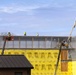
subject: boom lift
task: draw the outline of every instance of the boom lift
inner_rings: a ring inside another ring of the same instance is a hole
[[[56,75],[56,73],[57,71],[60,58],[62,47],[64,46],[68,48],[68,46],[69,46],[72,33],[76,25],[76,21],[75,20],[75,24],[74,24],[70,33],[70,35],[67,40],[67,44],[66,41],[62,41],[60,45],[59,51],[56,64],[54,75]]]
[[[1,55],[5,54],[4,53],[6,42],[7,41],[12,41],[13,39],[13,35],[12,37],[10,32],[8,32],[8,36],[4,36],[3,41],[4,39],[4,42]]]

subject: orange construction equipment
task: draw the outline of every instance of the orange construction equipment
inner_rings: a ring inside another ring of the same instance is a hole
[[[12,41],[14,37],[10,35],[12,34],[9,32],[8,31],[8,36],[4,36],[3,40],[4,40],[3,48],[2,49],[2,54],[1,52],[2,56],[4,53],[6,42],[7,41]]]

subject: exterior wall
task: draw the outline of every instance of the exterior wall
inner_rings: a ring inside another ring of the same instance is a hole
[[[44,50],[46,49],[42,50],[25,50],[11,49],[12,50],[9,49],[7,50],[5,50],[4,54],[24,54],[33,66],[35,68],[31,70],[31,75],[54,75],[55,67],[57,59],[57,57],[59,50]],[[69,62],[68,63],[68,71],[61,71],[61,61],[59,61],[59,67],[58,65],[57,75],[72,75],[76,75],[76,74],[74,74],[74,73],[76,69],[74,66],[73,68],[73,65],[71,61]],[[73,63],[76,64],[76,62]],[[1,49],[0,52],[2,51]]]
[[[23,72],[23,75],[30,75],[29,72],[31,71],[27,72],[27,70],[23,70],[22,68],[22,70],[16,69],[0,69],[0,75],[15,75],[15,72]]]

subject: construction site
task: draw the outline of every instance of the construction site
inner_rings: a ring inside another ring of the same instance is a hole
[[[24,55],[32,65],[33,67],[33,69],[32,69],[30,74],[32,75],[76,75],[76,70],[75,72],[76,68],[76,37],[73,37],[71,36],[74,28],[75,28],[76,25],[74,24],[70,33],[70,34],[69,38],[68,36],[17,36],[9,35],[9,34],[6,36],[0,36],[0,53],[3,55]],[[23,75],[21,74],[16,74],[19,75]],[[29,74],[25,74],[28,75],[29,75]],[[2,73],[1,75],[3,75]]]

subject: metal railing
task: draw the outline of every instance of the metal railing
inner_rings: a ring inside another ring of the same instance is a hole
[[[58,48],[60,42],[65,39],[66,41],[67,39],[67,37],[63,37],[51,36],[14,36],[14,40],[12,41],[7,41],[6,44],[5,48]],[[3,46],[4,40],[3,41],[4,36],[0,36],[0,48],[4,47]]]

